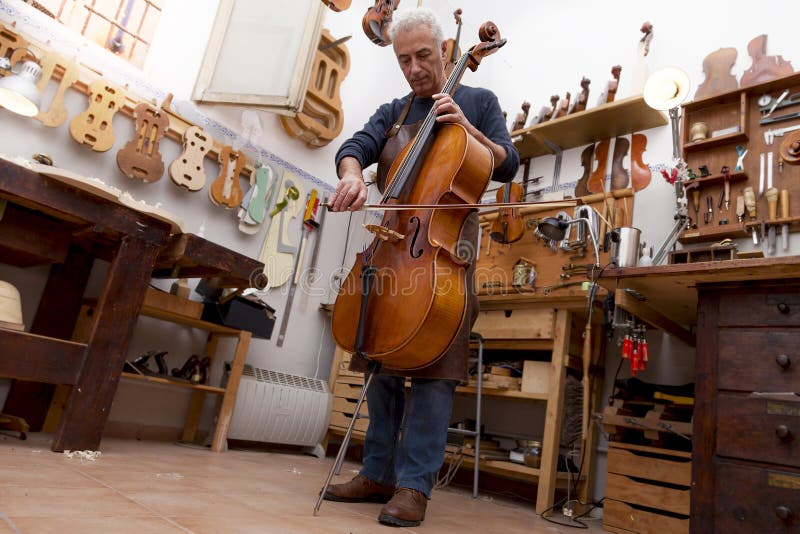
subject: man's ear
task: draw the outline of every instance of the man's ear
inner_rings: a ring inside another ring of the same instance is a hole
[[[447,63],[446,50],[447,52],[447,42],[446,40],[441,42],[441,55],[444,62]]]

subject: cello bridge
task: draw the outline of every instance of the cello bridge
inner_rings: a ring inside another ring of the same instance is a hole
[[[389,241],[394,243],[404,239],[405,235],[392,230],[383,226],[372,224],[365,224],[364,228],[375,235],[376,237],[385,241]]]

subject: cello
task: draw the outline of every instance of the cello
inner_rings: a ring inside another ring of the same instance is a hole
[[[406,145],[390,167],[382,205],[408,205],[409,209],[386,211],[380,225],[368,226],[375,236],[368,248],[356,256],[355,263],[343,282],[336,299],[332,321],[332,333],[337,344],[345,350],[397,369],[409,370],[424,367],[436,361],[445,353],[466,319],[468,293],[466,271],[470,262],[460,257],[457,248],[460,231],[474,208],[428,209],[414,206],[473,204],[481,197],[495,168],[492,152],[473,137],[460,124],[448,123],[436,126],[436,116],[432,107],[413,141]],[[505,44],[494,24],[488,21],[479,30],[481,41],[460,58],[441,92],[453,95],[467,67],[474,71],[482,59]]]

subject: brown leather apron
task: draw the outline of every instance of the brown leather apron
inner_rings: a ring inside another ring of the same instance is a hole
[[[381,368],[381,373],[413,377],[451,379],[465,382],[468,377],[468,367],[469,334],[478,314],[479,304],[474,288],[474,265],[477,247],[478,215],[475,211],[467,217],[460,233],[457,251],[462,258],[470,261],[470,266],[466,271],[468,296],[466,320],[446,352],[440,359],[428,366],[415,370],[397,370],[385,366]],[[392,163],[405,145],[412,140],[421,127],[422,121],[407,125],[402,124],[413,101],[413,95],[404,108],[399,118],[386,133],[387,141],[379,157],[377,176],[377,183],[380,193],[384,192],[387,175]],[[350,371],[362,372],[366,370],[366,362],[360,358],[352,357]]]

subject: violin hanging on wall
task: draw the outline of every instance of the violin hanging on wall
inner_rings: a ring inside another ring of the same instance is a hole
[[[400,0],[376,0],[374,6],[368,8],[365,14],[362,18],[362,28],[366,35],[372,42],[381,46],[387,46],[392,43],[387,33],[392,20],[393,13],[398,7]]]
[[[147,183],[151,183],[160,180],[164,172],[164,164],[159,149],[160,137],[169,126],[169,118],[158,108],[146,103],[141,103],[134,108],[135,128],[135,135],[117,154],[116,161],[122,173],[131,178],[137,178]]]

